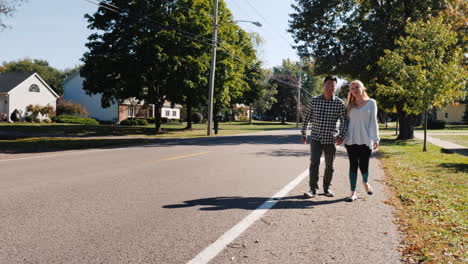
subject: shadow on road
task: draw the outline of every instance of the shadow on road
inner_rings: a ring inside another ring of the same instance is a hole
[[[266,144],[277,145],[300,144],[300,134],[295,135],[250,135],[234,136],[194,138],[177,139],[173,138],[121,138],[117,139],[113,138],[81,138],[78,140],[71,140],[64,138],[38,138],[32,141],[0,142],[1,146],[0,153],[11,154],[31,153],[52,152],[67,150],[101,148],[110,148],[117,149],[132,146],[139,147],[156,148],[176,146],[221,146],[247,144]]]
[[[184,201],[183,203],[163,206],[163,208],[170,209],[184,208],[188,207],[201,206],[199,210],[208,211],[214,211],[232,209],[254,210],[271,198],[263,197],[247,197],[235,196],[233,197],[217,197],[200,199]],[[319,201],[311,199],[304,199],[303,196],[288,196],[280,199],[271,209],[301,209],[312,208],[316,206],[336,203],[345,201],[345,198],[332,200],[321,200]]]

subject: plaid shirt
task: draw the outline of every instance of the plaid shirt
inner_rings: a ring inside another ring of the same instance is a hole
[[[335,137],[342,139],[344,139],[347,131],[347,121],[346,108],[344,102],[339,98],[334,95],[331,101],[326,101],[323,95],[312,97],[312,98],[303,120],[303,126],[301,132],[304,137],[306,134],[307,128],[309,123],[312,122],[311,131],[311,139],[321,142],[323,144],[335,144]],[[337,130],[337,121],[340,120],[339,134]]]

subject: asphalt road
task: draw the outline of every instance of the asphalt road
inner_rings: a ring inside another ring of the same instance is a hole
[[[375,158],[371,163],[371,182],[376,192],[372,197],[360,192],[361,198],[352,204],[343,201],[348,194],[347,162],[344,150],[339,147],[333,184],[336,197],[330,198],[322,196],[307,200],[302,198],[302,192],[308,189],[307,178],[298,178],[308,167],[309,145],[301,145],[298,130],[283,130],[236,136],[212,138],[162,141],[161,144],[135,147],[4,156],[0,160],[0,263],[189,263],[205,263],[194,258],[207,252],[211,263],[399,263],[399,235],[393,222],[392,208],[384,203],[386,192],[381,182],[383,175]],[[256,210],[261,206],[272,202],[271,198],[295,179],[300,181],[280,199],[275,199],[272,209]],[[225,245],[217,251],[213,246],[227,231],[232,231]],[[242,233],[231,229],[240,223],[244,224]],[[245,219],[261,212],[247,225]]]

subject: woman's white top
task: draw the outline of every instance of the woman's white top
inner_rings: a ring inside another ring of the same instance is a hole
[[[379,135],[377,119],[377,106],[375,100],[369,99],[361,108],[353,107],[349,110],[348,117],[349,118],[347,134],[344,143],[347,145],[351,145],[355,144],[362,145],[367,145],[372,151],[374,143],[379,143],[380,140]]]

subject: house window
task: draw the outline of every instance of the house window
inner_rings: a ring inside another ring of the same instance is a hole
[[[448,118],[448,113],[445,113],[445,118]]]
[[[39,86],[35,84],[32,84],[29,89],[30,92],[40,92]]]
[[[134,107],[129,106],[128,109],[128,117],[134,117],[135,116],[134,113]]]
[[[172,114],[175,118],[177,115],[177,111],[172,111]]]
[[[165,116],[168,117],[170,116],[170,110],[166,110],[165,112]]]

